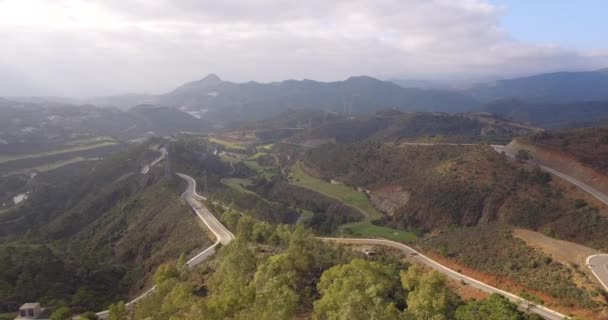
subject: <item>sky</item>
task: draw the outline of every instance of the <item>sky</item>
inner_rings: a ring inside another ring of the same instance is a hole
[[[608,9],[608,1],[600,0],[573,1],[569,0],[311,0],[304,1],[252,0],[0,0],[0,96],[43,95],[82,97],[132,93],[164,93],[185,82],[202,78],[209,73],[215,73],[226,80],[241,82],[252,80],[266,82],[289,79],[340,80],[355,75],[369,75],[387,79],[391,78],[435,80],[491,79],[562,70],[590,70],[608,67],[608,24],[602,16]]]

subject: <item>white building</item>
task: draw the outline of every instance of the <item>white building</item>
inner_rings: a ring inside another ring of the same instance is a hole
[[[19,309],[17,318],[14,320],[29,320],[33,319],[42,320],[50,320],[50,312],[44,308],[41,308],[40,303],[35,302],[33,303],[26,303],[22,305]]]

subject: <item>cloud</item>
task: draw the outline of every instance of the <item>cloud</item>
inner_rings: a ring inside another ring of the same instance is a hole
[[[233,81],[272,81],[293,78],[309,78],[321,80],[334,80],[361,74],[416,78],[481,76],[491,74],[521,74],[563,69],[585,69],[603,66],[608,60],[607,52],[584,52],[543,44],[520,43],[499,27],[499,20],[504,9],[481,0],[386,0],[282,1],[278,0],[220,1],[172,0],[81,0],[0,0],[0,65],[10,65],[14,74],[19,74],[7,88],[0,88],[0,95],[33,94],[78,95],[98,95],[125,92],[164,92],[183,82],[199,78],[212,71]],[[28,83],[19,90],[19,79],[35,79],[37,91]]]

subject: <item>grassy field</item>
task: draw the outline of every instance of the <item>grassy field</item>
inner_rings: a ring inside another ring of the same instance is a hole
[[[84,161],[92,161],[99,160],[99,158],[92,158],[77,157],[69,159],[66,160],[49,163],[35,167],[26,169],[27,170],[35,170],[41,172],[45,172],[57,169],[58,168],[71,164]]]
[[[216,138],[217,137],[208,137],[208,140],[213,143],[219,144],[229,149],[240,150],[245,150],[246,148],[245,146],[241,144],[228,141]]]
[[[371,220],[382,218],[382,214],[373,207],[366,195],[348,186],[340,184],[333,184],[307,174],[303,169],[301,163],[296,163],[291,169],[290,173],[291,183],[303,187],[313,190],[334,198],[357,209],[363,213]]]
[[[108,142],[115,142],[116,140],[111,137],[105,136],[98,136],[100,137],[95,137],[82,139],[74,140],[67,143],[67,145],[74,146],[90,145],[95,143]]]
[[[221,180],[221,183],[237,191],[245,193],[253,194],[257,196],[259,196],[254,192],[243,187],[244,184],[246,186],[252,183],[249,179],[233,178],[225,178]]]
[[[408,243],[417,239],[416,235],[412,232],[374,225],[370,221],[378,219],[382,217],[382,213],[374,208],[366,195],[350,187],[340,184],[333,184],[307,174],[303,169],[301,163],[297,163],[291,168],[290,175],[290,183],[315,191],[336,199],[359,210],[367,216],[366,221],[348,224],[341,226],[342,232],[361,237],[380,237],[402,242]]]
[[[267,151],[271,150],[274,146],[274,144],[266,144],[268,145],[264,145],[257,147],[260,149],[266,150]]]
[[[379,226],[373,224],[369,222],[359,222],[345,225],[341,227],[346,236],[352,235],[360,237],[376,237],[389,239],[395,241],[406,243],[410,243],[416,241],[417,237],[414,233],[407,231],[395,229],[387,227]]]
[[[118,143],[114,141],[102,141],[104,142],[94,143],[96,144],[77,146],[49,151],[35,154],[14,155],[8,156],[0,156],[0,163],[4,163],[12,161],[43,157],[72,152],[79,151],[90,150],[108,146],[112,146]]]

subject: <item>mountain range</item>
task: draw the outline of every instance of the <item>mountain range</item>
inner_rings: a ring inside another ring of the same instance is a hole
[[[279,82],[261,83],[253,81],[238,83],[223,80],[213,73],[199,80],[186,83],[169,92],[157,95],[133,94],[95,98],[84,101],[88,104],[126,109],[143,104],[167,107],[180,110],[196,118],[202,118],[219,125],[246,120],[257,120],[272,117],[290,109],[319,109],[348,115],[374,112],[383,109],[392,108],[404,111],[449,112],[484,111],[536,124],[560,125],[569,119],[556,119],[552,114],[576,109],[577,104],[594,102],[593,112],[586,112],[576,117],[578,122],[587,122],[594,120],[589,117],[604,113],[601,101],[608,101],[608,68],[594,71],[574,72],[558,72],[484,83],[475,85],[468,89],[452,90],[443,89],[418,81],[384,81],[366,76],[355,76],[342,81],[324,82],[309,80],[288,80]],[[50,105],[62,104],[66,101],[51,97],[41,98],[27,98],[24,102],[44,102]],[[535,116],[520,116],[523,114],[534,114]]]
[[[512,98],[539,103],[567,103],[579,101],[589,101],[608,100],[608,68],[593,71],[571,72],[562,72],[548,73],[526,77],[504,80],[488,83],[478,85],[467,91],[470,96],[482,102],[487,102],[504,98]]]

